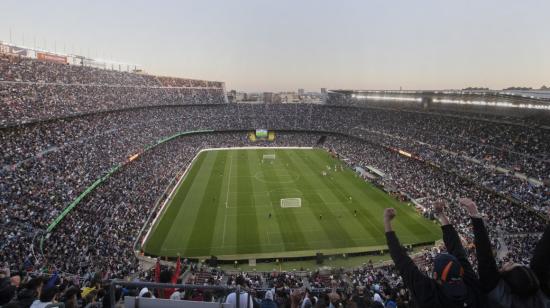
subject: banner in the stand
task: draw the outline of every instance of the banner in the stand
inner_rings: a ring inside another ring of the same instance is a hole
[[[27,56],[27,49],[14,46],[12,46],[4,44],[0,44],[0,53],[10,54],[14,55],[23,56]]]
[[[68,57],[51,54],[41,52],[37,52],[37,54],[36,55],[38,60],[53,62],[57,63],[66,64],[67,62],[67,58]]]

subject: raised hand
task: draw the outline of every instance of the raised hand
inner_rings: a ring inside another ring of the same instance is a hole
[[[437,200],[434,204],[434,211],[437,216],[444,214],[444,209],[446,206],[446,205],[445,201],[441,200]]]
[[[460,205],[461,206],[466,209],[469,215],[473,217],[478,217],[480,216],[475,202],[472,199],[468,198],[461,198],[458,200]]]
[[[305,293],[303,289],[295,289],[291,291],[291,295],[290,296],[292,304],[300,305],[299,304],[302,299],[303,299],[304,293]]]
[[[394,208],[386,208],[384,211],[384,219],[385,221],[389,221],[393,220],[394,217],[395,219],[396,213],[396,212]]]
[[[384,224],[385,232],[389,232],[393,231],[391,221],[395,218],[396,214],[396,212],[394,208],[386,208],[384,211]]]
[[[446,208],[446,203],[445,201],[440,199],[435,202],[433,206],[435,215],[438,219],[440,221],[441,225],[446,225],[450,224],[450,223],[447,217],[444,212],[445,206]]]

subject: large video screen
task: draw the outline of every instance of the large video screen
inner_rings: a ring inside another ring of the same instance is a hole
[[[268,130],[266,129],[256,129],[256,138],[267,138],[268,136]]]

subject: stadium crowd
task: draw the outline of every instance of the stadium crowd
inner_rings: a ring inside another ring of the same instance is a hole
[[[117,277],[136,276],[138,269],[137,260],[134,255],[133,246],[140,229],[145,223],[150,212],[151,206],[196,153],[200,148],[242,146],[250,144],[244,134],[227,132],[186,136],[156,147],[125,167],[68,216],[48,240],[44,251],[49,263],[61,271],[86,276],[99,271],[106,277]],[[330,134],[322,145],[346,158],[350,165],[375,166],[390,175],[383,180],[388,187],[393,187],[415,199],[423,199],[427,209],[436,199],[445,198],[452,202],[454,197],[465,195],[474,196],[487,216],[493,235],[498,235],[496,230],[501,229],[510,234],[541,231],[545,221],[534,219],[529,211],[511,203],[503,198],[480,189],[452,174],[426,167],[422,162],[412,160],[380,147],[376,147],[360,139]],[[21,237],[12,234],[2,251],[26,252],[19,255],[11,255],[11,268],[23,264],[31,268],[38,266],[30,255],[28,239],[32,238],[33,233],[28,233],[23,229],[19,235],[27,236],[27,242],[22,242]],[[280,133],[274,143],[264,143],[274,146],[314,146],[324,133]],[[449,207],[448,211],[463,236],[472,243],[471,232],[468,228],[467,215],[458,207]],[[512,241],[508,245],[511,255],[521,256],[533,248],[520,241],[515,246]],[[323,281],[312,275],[309,279],[311,287],[324,287]],[[11,225],[11,230],[18,229],[25,223],[32,225],[33,220],[16,220],[16,224]],[[289,278],[282,280],[286,285],[299,286]],[[395,273],[383,276],[393,278],[389,283],[397,283]],[[360,270],[354,281],[365,279]],[[219,278],[213,280],[211,284],[219,284]],[[18,218],[24,218],[28,214],[24,213]],[[366,281],[374,281],[372,276]]]
[[[220,88],[224,85],[220,82],[189,79],[173,77],[167,77],[96,68],[85,66],[62,64],[54,62],[44,61],[39,61],[29,58],[16,56],[2,53],[0,56],[0,81],[7,81],[35,83],[76,84],[105,85],[120,86],[124,85],[129,86],[160,87],[215,87]]]
[[[156,214],[154,206],[198,151],[203,148],[251,145],[243,131],[264,128],[279,130],[275,142],[259,142],[254,145],[285,146],[319,146],[335,152],[346,159],[350,167],[374,167],[386,174],[372,181],[403,198],[418,200],[426,216],[434,217],[434,205],[439,199],[448,201],[447,214],[464,240],[474,269],[478,267],[473,246],[475,238],[467,211],[457,204],[458,197],[468,196],[475,201],[486,222],[493,248],[499,250],[506,245],[506,254],[499,262],[513,261],[526,264],[546,223],[544,215],[550,206],[550,131],[523,120],[511,124],[489,118],[472,118],[461,115],[377,108],[329,106],[304,104],[224,104],[223,84],[213,82],[125,73],[49,63],[0,55],[0,124],[2,149],[0,172],[0,209],[4,222],[0,227],[0,262],[5,263],[3,274],[9,290],[18,289],[16,297],[24,290],[39,290],[47,281],[24,278],[24,283],[17,282],[19,272],[32,272],[45,268],[54,268],[60,273],[54,282],[60,287],[55,294],[59,296],[86,283],[97,283],[97,272],[101,278],[142,277],[133,249],[149,217]],[[367,265],[351,272],[344,270],[331,278],[312,273],[300,281],[291,273],[265,279],[245,277],[248,285],[274,288],[271,298],[280,304],[293,301],[290,289],[307,285],[312,288],[338,287],[339,302],[352,301],[360,308],[376,296],[404,304],[412,297],[393,266],[378,268]],[[40,246],[39,240],[50,223],[93,182],[121,163],[121,168],[73,209]],[[146,151],[146,147],[178,132],[209,130],[210,131],[176,138]],[[310,300],[332,302],[337,298],[332,290],[312,295]],[[207,284],[235,284],[236,276],[217,275]],[[428,252],[419,257],[428,265],[435,256]],[[79,277],[78,282],[69,283],[68,274]],[[102,300],[99,287],[93,301]],[[398,153],[398,149],[411,153],[410,157]],[[129,160],[136,153],[137,159]]]
[[[114,71],[34,60],[21,57],[0,54],[0,97],[2,103],[0,109],[0,126],[7,126],[96,112],[150,106],[197,104],[219,104],[225,102],[223,84],[218,82],[162,77],[132,73]]]

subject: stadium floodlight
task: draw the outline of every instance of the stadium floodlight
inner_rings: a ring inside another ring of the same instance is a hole
[[[355,98],[360,99],[380,100],[385,101],[397,101],[416,102],[421,102],[422,98],[409,97],[393,96],[373,95],[356,95]]]
[[[550,104],[545,105],[535,104],[513,104],[509,102],[505,102],[499,101],[496,102],[480,101],[458,100],[446,99],[433,99],[433,103],[452,104],[467,105],[484,106],[499,107],[512,108],[529,109],[546,110],[550,110]]]

